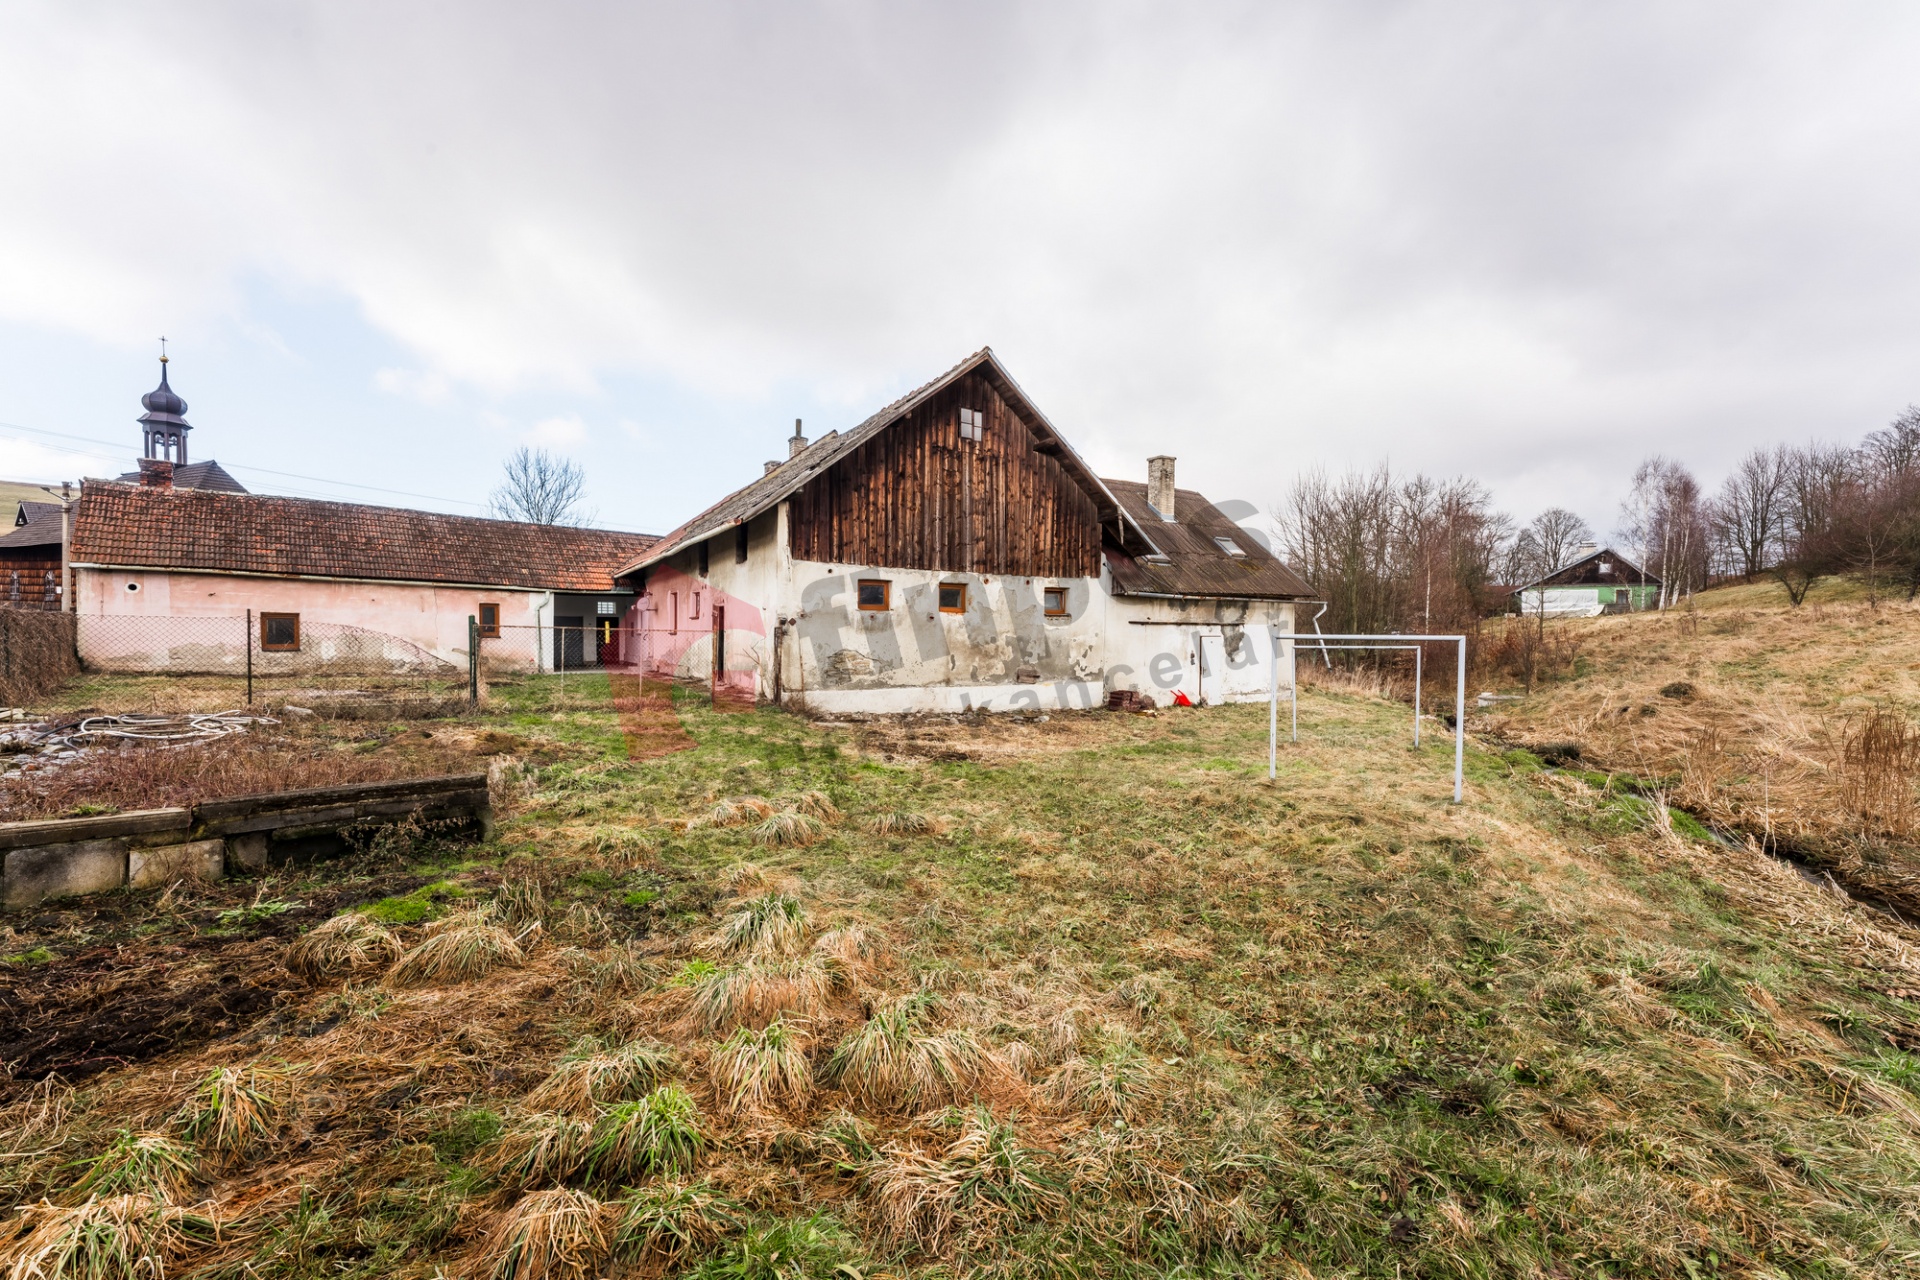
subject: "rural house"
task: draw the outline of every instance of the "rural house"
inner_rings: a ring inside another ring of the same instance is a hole
[[[597,621],[609,633],[632,604],[633,592],[616,581],[615,571],[656,541],[647,535],[522,523],[321,500],[170,487],[164,460],[138,485],[88,479],[74,508],[71,554],[82,661],[118,669],[170,669],[189,662],[215,666],[245,654],[224,630],[191,623],[253,617],[251,643],[262,653],[309,653],[323,637],[338,650],[371,646],[393,662],[410,654],[465,665],[471,616],[485,633],[515,642],[495,644],[491,660],[527,668],[590,662],[590,636]]]
[[[1203,703],[1266,697],[1271,629],[1292,630],[1295,601],[1312,596],[1310,588],[1199,493],[1175,487],[1173,457],[1151,458],[1144,482],[1100,479],[1013,381],[988,348],[848,430],[808,442],[797,424],[784,459],[633,558],[621,571],[643,589],[632,633],[636,660],[655,672],[827,713],[1092,708],[1115,694]]]
[[[1535,581],[1512,589],[1510,598],[1516,611],[1531,615],[1543,612],[1550,617],[1593,617],[1603,613],[1639,611],[1657,603],[1661,586],[1661,578],[1647,572],[1609,547],[1580,548],[1573,561]]]

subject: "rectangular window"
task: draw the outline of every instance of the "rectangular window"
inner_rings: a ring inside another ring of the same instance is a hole
[[[735,548],[735,563],[746,563],[749,555],[749,526],[744,522],[736,527]]]
[[[710,540],[700,542],[698,546],[698,574],[703,577],[708,576],[710,569]]]
[[[857,582],[857,600],[859,609],[865,611],[884,611],[890,609],[890,583],[885,580],[876,580],[864,579]]]
[[[670,592],[671,610],[670,633],[677,633],[680,619],[680,609],[679,592]]]
[[[484,637],[497,638],[500,634],[500,606],[496,603],[480,603],[478,607],[477,620],[479,634]]]
[[[617,606],[614,601],[597,601],[596,611],[599,616],[617,616]]]
[[[1067,589],[1062,587],[1048,587],[1043,590],[1044,612],[1046,616],[1065,616],[1067,612]]]
[[[300,647],[300,634],[299,617],[298,613],[261,613],[260,618],[260,644],[263,651],[298,651]]]
[[[938,590],[938,607],[941,612],[950,613],[965,613],[967,605],[967,585],[960,583],[940,583]]]
[[[691,592],[689,597],[690,601],[689,618],[696,619],[700,618],[701,592]]]
[[[977,410],[962,408],[960,412],[960,435],[963,440],[977,442],[983,439],[984,429],[984,414]]]
[[[1246,553],[1233,539],[1226,537],[1217,537],[1213,539],[1219,548],[1231,557],[1244,557]]]

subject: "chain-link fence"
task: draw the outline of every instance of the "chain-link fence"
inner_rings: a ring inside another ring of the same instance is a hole
[[[690,699],[730,710],[751,710],[755,702],[756,672],[726,670],[724,639],[716,642],[716,632],[687,630],[665,633],[634,625],[638,615],[630,614],[624,623],[608,617],[586,626],[543,626],[507,624],[479,631],[477,683],[487,698],[519,707],[557,711],[616,708],[630,735],[658,719],[660,733],[673,738],[679,733],[671,705]],[[713,675],[716,657],[723,666],[719,681]]]
[[[298,615],[247,611],[237,615],[79,615],[75,641],[90,697],[105,702],[180,704],[217,701],[236,706],[270,703],[344,712],[368,706],[465,703],[471,679],[464,663],[450,661],[409,639],[353,625],[305,620]]]

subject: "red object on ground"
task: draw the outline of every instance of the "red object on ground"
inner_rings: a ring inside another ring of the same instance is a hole
[[[1183,691],[1176,691],[1174,695],[1173,704],[1177,706],[1187,707],[1191,707],[1195,705]]]

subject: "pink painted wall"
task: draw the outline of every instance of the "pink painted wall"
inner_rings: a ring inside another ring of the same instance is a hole
[[[232,645],[237,651],[246,609],[257,615],[264,612],[300,614],[304,641],[328,634],[330,627],[349,627],[396,637],[462,667],[467,659],[469,616],[477,616],[480,602],[499,604],[502,627],[552,624],[552,610],[547,593],[365,582],[339,582],[76,568],[75,595],[80,621],[80,647],[83,661],[107,662],[116,656],[164,652],[187,646]],[[487,641],[482,654],[491,660],[534,659],[533,633],[506,631],[501,642]],[[536,617],[536,605],[547,605]]]

